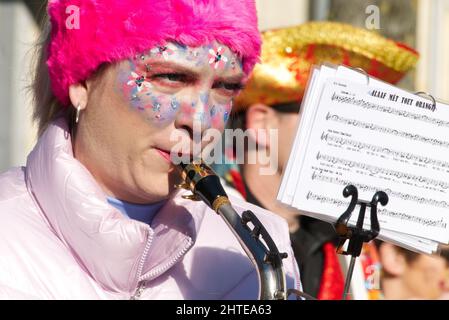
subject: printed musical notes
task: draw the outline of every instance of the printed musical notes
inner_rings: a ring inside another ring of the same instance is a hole
[[[438,243],[449,243],[449,106],[413,94],[372,78],[366,84],[366,75],[342,66],[336,67],[327,65],[314,69],[302,104],[300,121],[291,153],[278,194],[278,200],[300,210],[305,214],[333,223],[348,205],[348,200],[341,195],[345,185],[354,184],[360,192],[359,198],[369,200],[374,192],[385,191],[391,200],[386,207],[377,210],[381,227],[380,238],[415,250],[429,253],[435,251]]]

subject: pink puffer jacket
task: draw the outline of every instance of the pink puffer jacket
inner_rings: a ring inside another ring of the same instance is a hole
[[[0,298],[75,299],[128,299],[134,296],[144,299],[257,299],[258,283],[256,271],[237,241],[222,219],[201,202],[194,202],[181,198],[181,192],[175,193],[154,218],[151,226],[125,217],[117,210],[106,202],[106,196],[88,171],[73,157],[70,137],[64,120],[60,119],[50,125],[29,156],[26,167],[12,169],[0,175]],[[232,199],[238,212],[248,209],[253,210],[272,236],[281,252],[286,252],[290,255],[284,262],[288,288],[300,288],[299,272],[291,249],[287,224],[283,219],[267,211],[237,199]]]

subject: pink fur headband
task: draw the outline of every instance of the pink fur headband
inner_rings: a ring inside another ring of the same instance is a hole
[[[174,41],[193,47],[216,41],[227,46],[242,58],[244,73],[249,74],[259,58],[261,41],[257,25],[257,18],[254,0],[86,0],[49,0],[48,10],[52,27],[47,63],[51,79],[53,93],[63,105],[69,105],[68,89],[70,85],[87,79],[103,63],[123,60],[168,41]]]

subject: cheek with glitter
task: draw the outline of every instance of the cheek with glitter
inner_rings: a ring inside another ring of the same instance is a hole
[[[151,98],[152,102],[151,107],[152,111],[156,113],[160,113],[161,109],[161,103],[160,103],[158,98],[156,96],[152,96]]]
[[[125,100],[129,101],[130,105],[135,109],[140,110],[144,109],[144,105],[147,103],[146,98],[147,96],[152,94],[153,87],[151,83],[147,81],[146,77],[146,73],[139,65],[139,59],[144,59],[137,57],[133,60],[127,60],[128,65],[121,68],[118,72],[118,83]]]
[[[181,103],[179,109],[180,111],[178,115],[182,121],[188,121],[188,120],[193,118],[196,112],[195,108],[192,108],[192,103],[191,103],[185,102],[187,103]]]
[[[200,93],[200,100],[202,104],[206,106],[208,103],[209,99],[209,95],[206,93]]]
[[[165,126],[171,123],[175,120],[180,109],[180,104],[176,98],[177,97],[162,95],[153,95],[151,98],[151,102],[145,109],[145,118],[154,124],[160,126]]]
[[[232,108],[232,104],[230,103],[226,105],[213,105],[209,110],[210,119],[211,123],[211,127],[216,129],[223,130],[225,126]]]
[[[172,97],[171,101],[170,102],[170,106],[172,110],[176,112],[179,109],[180,105],[180,104],[176,97]]]
[[[143,97],[136,82],[130,79],[130,72],[124,71],[120,71],[118,77],[120,86],[120,90],[126,101],[128,101],[133,108],[136,109],[143,106],[141,101]]]
[[[210,115],[212,119],[216,114],[217,112],[217,107],[214,105],[213,105],[210,110]]]
[[[229,119],[229,114],[231,114],[227,111],[225,111],[223,116],[223,120],[225,124]]]
[[[177,105],[177,101],[175,97],[163,95],[161,95],[157,97],[157,103],[153,103],[154,110],[158,110],[156,111],[155,111],[157,115],[156,119],[164,123],[168,123],[174,121],[176,114],[178,111],[176,105]]]
[[[143,84],[141,78],[136,76],[137,73],[135,69],[127,69],[119,71],[118,78],[120,90],[126,102],[128,102],[131,109],[136,111],[146,120],[157,126],[165,126],[174,120],[180,107],[180,102],[176,97],[169,95],[157,94],[149,87],[139,89],[139,84]],[[130,64],[131,66],[135,66],[134,64]]]

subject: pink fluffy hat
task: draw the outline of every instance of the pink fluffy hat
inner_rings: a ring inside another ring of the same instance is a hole
[[[249,74],[259,58],[261,41],[257,25],[257,14],[254,0],[87,0],[49,0],[48,9],[52,28],[47,60],[53,92],[59,101],[65,106],[69,104],[68,90],[69,86],[89,78],[102,63],[111,63],[126,59],[169,41],[174,41],[189,46],[195,47],[215,41],[227,46],[242,58],[244,73]],[[79,20],[77,24],[70,24],[71,14],[79,12]]]

